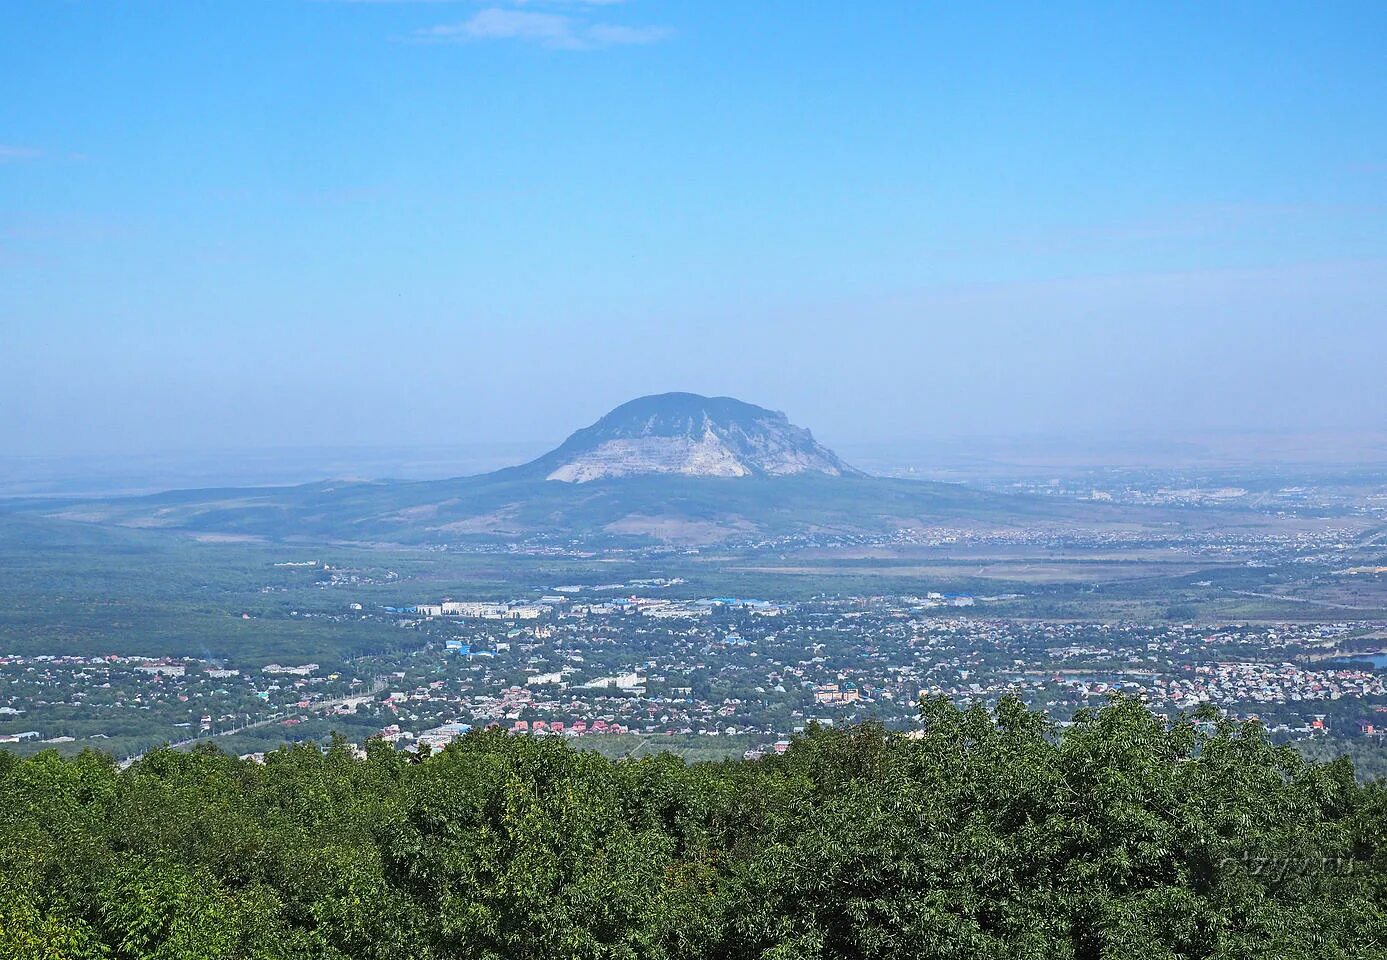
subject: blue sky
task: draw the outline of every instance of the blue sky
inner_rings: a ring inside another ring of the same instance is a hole
[[[986,4],[503,0],[254,0],[9,0],[0,9],[0,445],[12,454],[253,446],[457,442],[558,438],[630,396],[671,389],[730,394],[781,409],[828,439],[878,441],[976,433],[1170,435],[1233,429],[1354,432],[1387,427],[1387,5],[1375,3]]]

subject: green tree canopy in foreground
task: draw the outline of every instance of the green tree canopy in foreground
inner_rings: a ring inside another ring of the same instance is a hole
[[[1197,717],[1170,724],[1126,699],[1079,715],[1060,735],[1017,701],[1005,700],[994,713],[926,701],[922,736],[908,739],[871,726],[810,731],[780,758],[688,766],[668,755],[617,762],[549,740],[481,731],[416,764],[379,742],[359,761],[346,746],[281,748],[260,765],[208,750],[154,753],[121,773],[105,755],[0,757],[0,958],[535,958],[1133,958],[1387,958],[1387,790],[1356,783],[1349,762],[1307,763],[1291,748],[1272,746],[1258,727]]]

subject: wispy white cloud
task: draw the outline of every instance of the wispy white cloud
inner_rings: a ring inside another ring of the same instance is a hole
[[[628,0],[508,0],[515,6],[535,5],[556,7],[607,6],[623,3]],[[469,1],[467,0],[313,0],[311,2],[357,4],[455,4]]]
[[[673,33],[668,27],[650,25],[636,26],[596,22],[584,16],[555,12],[557,5],[551,0],[543,4],[547,9],[520,9],[535,6],[534,0],[514,0],[511,6],[493,6],[478,11],[467,19],[457,23],[439,25],[416,32],[416,39],[438,42],[463,42],[493,40],[508,40],[533,43],[550,49],[589,50],[615,46],[649,44],[665,39]],[[596,6],[613,4],[621,0],[569,0],[569,6]]]
[[[594,24],[587,27],[584,34],[585,39],[598,46],[653,43],[668,38],[672,33],[671,28],[660,26],[631,26]]]
[[[43,156],[43,150],[31,147],[0,144],[0,163],[36,159]]]
[[[546,45],[562,45],[572,37],[574,24],[571,17],[559,14],[495,8],[488,8],[459,23],[440,25],[421,31],[419,35],[429,39],[442,40],[517,39],[539,42]]]
[[[499,0],[499,2],[508,2],[514,6],[576,7],[611,6],[627,2],[627,0]],[[446,4],[457,4],[469,1],[467,0],[311,0],[311,2],[371,5]]]

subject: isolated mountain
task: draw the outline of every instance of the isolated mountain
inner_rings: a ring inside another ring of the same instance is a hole
[[[852,468],[781,414],[730,398],[671,393],[637,399],[620,406],[549,453],[529,463],[483,475],[431,481],[328,481],[289,487],[175,491],[154,496],[76,500],[28,500],[0,503],[0,512],[40,513],[61,520],[179,531],[204,538],[373,543],[459,543],[467,541],[652,542],[703,544],[731,541],[756,542],[783,535],[871,535],[936,525],[1028,528],[1135,519],[1119,509],[997,494],[953,484],[872,477]]]
[[[624,477],[670,474],[692,477],[777,477],[808,473],[839,477],[859,474],[814,439],[809,430],[790,423],[785,414],[727,397],[707,397],[689,393],[667,393],[638,398],[619,406],[587,428],[575,432],[560,447],[518,470],[528,475],[542,475],[546,480],[576,483]]]

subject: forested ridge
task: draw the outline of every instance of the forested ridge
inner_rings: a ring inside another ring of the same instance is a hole
[[[105,754],[0,756],[0,958],[695,958],[1296,958],[1387,957],[1387,789],[1358,783],[1347,760],[1316,764],[1269,742],[1259,727],[1194,716],[1170,723],[1129,699],[1080,714],[1061,732],[1010,698],[991,713],[930,700],[922,704],[923,736],[914,740],[871,726],[810,730],[784,755],[748,762],[686,764],[668,755],[616,761],[549,739],[479,731],[418,762],[377,741],[357,760],[348,745],[284,747],[257,764],[214,751],[156,751],[122,772]]]

